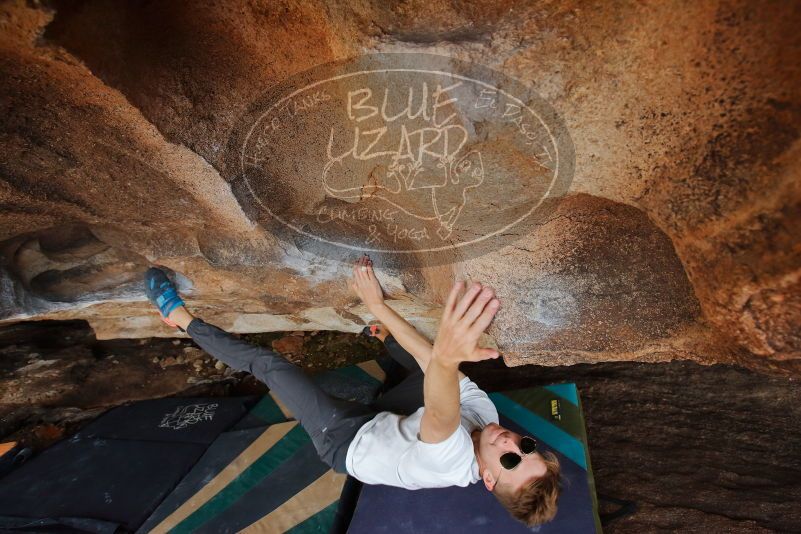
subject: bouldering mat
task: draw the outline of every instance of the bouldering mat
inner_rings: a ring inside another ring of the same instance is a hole
[[[309,437],[277,398],[267,395],[232,429],[220,435],[186,476],[141,527],[138,532],[172,533],[280,532],[305,533],[328,533],[341,518],[338,514],[339,502],[348,476],[336,473],[320,460]],[[314,375],[314,381],[330,394],[339,398],[368,403],[374,399],[386,375],[382,367],[373,361]]]
[[[116,527],[133,531],[143,522],[186,474],[220,433],[238,422],[258,398],[185,399],[175,398],[146,401],[112,409],[72,437],[56,444],[0,479],[0,529],[48,531],[64,531],[113,532]]]
[[[449,532],[469,533],[502,532],[506,534],[530,532],[567,534],[601,532],[587,441],[579,395],[574,384],[556,384],[551,386],[489,394],[499,411],[501,425],[521,434],[534,436],[538,441],[541,449],[554,452],[561,462],[562,491],[558,501],[558,513],[553,521],[532,529],[513,519],[480,481],[465,488],[455,487],[412,491],[380,485],[363,485],[348,533],[388,533],[399,534]]]
[[[295,420],[266,427],[229,431],[220,436],[175,490],[143,525],[139,532],[201,533],[246,532],[328,532],[335,515],[346,476],[335,473],[319,459],[309,437]]]

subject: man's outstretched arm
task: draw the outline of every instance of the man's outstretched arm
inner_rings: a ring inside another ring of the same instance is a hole
[[[484,331],[489,325],[498,310],[500,303],[494,296],[494,290],[474,282],[460,298],[464,283],[460,281],[455,283],[446,302],[439,330],[432,350],[431,357],[424,380],[424,411],[421,422],[420,437],[426,443],[438,443],[453,435],[460,423],[460,395],[458,366],[463,361],[479,361],[498,357],[499,353],[493,349],[478,347],[478,341]]]
[[[424,336],[412,325],[385,303],[380,285],[372,268],[372,262],[364,255],[355,264],[353,271],[352,287],[365,304],[370,312],[383,324],[396,340],[407,352],[411,354],[423,371],[426,372],[432,355],[433,346],[429,340]],[[459,381],[466,376],[457,370]]]

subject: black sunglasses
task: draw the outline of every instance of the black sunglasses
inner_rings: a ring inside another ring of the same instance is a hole
[[[500,458],[500,462],[503,468],[507,470],[512,470],[519,466],[522,460],[522,457],[516,453],[512,452],[506,452]],[[523,455],[530,455],[537,451],[537,442],[534,438],[527,436],[521,437],[520,448]]]

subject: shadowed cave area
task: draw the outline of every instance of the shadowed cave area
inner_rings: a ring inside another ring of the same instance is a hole
[[[487,392],[574,381],[582,398],[597,494],[637,502],[638,511],[608,523],[607,532],[791,532],[801,530],[801,437],[797,429],[801,363],[801,1],[608,2],[418,1],[139,2],[2,0],[0,7],[0,435],[39,452],[70,435],[112,407],[148,398],[264,394],[264,385],[213,360],[186,335],[163,323],[145,296],[141,276],[153,264],[169,270],[192,312],[229,332],[274,349],[313,373],[371,360],[384,353],[381,343],[357,334],[375,318],[349,287],[353,260],[369,249],[388,304],[432,340],[452,281],[467,278],[491,285],[502,304],[484,338],[503,358],[462,367]],[[460,82],[437,94],[442,68],[459,74]]]

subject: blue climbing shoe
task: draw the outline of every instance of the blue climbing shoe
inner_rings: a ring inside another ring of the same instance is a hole
[[[176,308],[184,305],[184,301],[180,297],[174,285],[163,270],[156,267],[152,267],[147,270],[144,277],[145,283],[145,289],[148,299],[158,308],[163,319],[167,320],[168,315]]]

